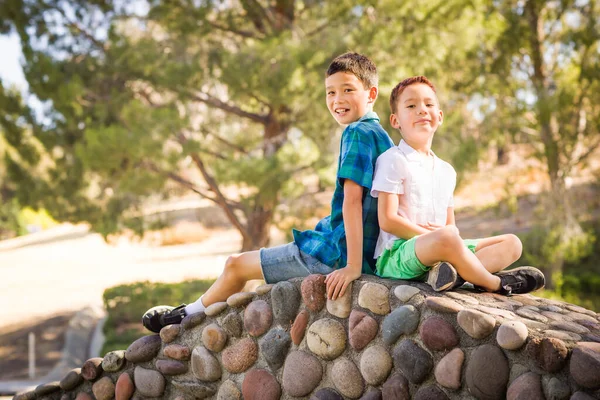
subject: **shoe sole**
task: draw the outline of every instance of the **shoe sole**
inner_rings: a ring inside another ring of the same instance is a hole
[[[446,262],[442,262],[430,270],[427,282],[432,288],[435,292],[443,291],[451,288],[455,284],[457,279],[457,275],[456,271],[453,266]]]

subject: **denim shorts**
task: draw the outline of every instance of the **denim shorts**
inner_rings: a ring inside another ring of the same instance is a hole
[[[324,264],[314,257],[301,251],[295,243],[295,242],[270,248],[263,248],[259,250],[262,271],[264,278],[267,283],[275,283],[298,277],[305,277],[311,274],[329,274],[335,269]]]

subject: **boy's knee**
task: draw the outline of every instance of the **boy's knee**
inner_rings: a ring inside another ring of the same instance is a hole
[[[224,272],[224,274],[233,275],[235,275],[239,265],[239,262],[240,254],[233,254],[235,255],[230,255],[227,259],[225,263]]]
[[[453,225],[448,225],[436,231],[438,236],[437,239],[440,246],[447,250],[453,250],[463,245],[458,229]]]
[[[518,236],[517,236],[513,234],[508,234],[507,237],[507,241],[508,239],[510,249],[511,249],[514,261],[518,260],[521,256],[522,254],[523,246],[521,241]]]

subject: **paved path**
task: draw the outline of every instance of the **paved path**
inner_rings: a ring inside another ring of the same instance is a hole
[[[0,327],[66,310],[78,311],[87,306],[102,305],[102,294],[104,289],[119,284],[143,280],[167,282],[176,282],[191,278],[203,278],[216,277],[221,273],[227,256],[239,250],[241,241],[236,231],[227,230],[216,233],[210,238],[200,243],[163,247],[150,247],[134,244],[107,245],[99,234],[86,234],[57,241],[0,251],[0,307],[3,311]]]

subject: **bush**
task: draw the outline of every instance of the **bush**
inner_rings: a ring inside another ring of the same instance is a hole
[[[126,349],[132,342],[141,337],[150,334],[141,324],[141,316],[150,307],[162,304],[177,305],[185,301],[194,301],[204,293],[212,284],[215,280],[190,280],[179,283],[171,283],[139,282],[116,286],[105,290],[103,296],[104,306],[108,315],[104,326],[105,342],[102,350],[102,354],[113,350]]]

